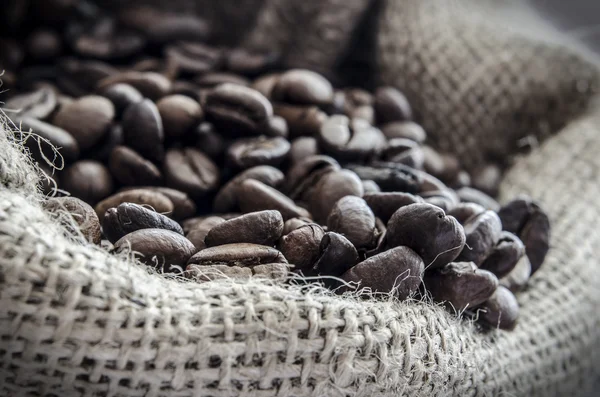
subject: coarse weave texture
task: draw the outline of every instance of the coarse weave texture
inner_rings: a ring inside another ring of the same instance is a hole
[[[569,124],[527,157],[520,158],[504,180],[503,198],[526,192],[540,201],[553,223],[552,248],[542,268],[535,274],[528,289],[518,296],[522,317],[515,332],[484,332],[429,303],[364,300],[337,297],[315,287],[278,286],[259,282],[218,281],[199,285],[162,277],[124,257],[115,257],[70,236],[41,209],[34,170],[6,130],[0,134],[0,376],[0,395],[12,396],[272,396],[591,396],[600,378],[600,298],[598,265],[600,234],[595,223],[600,217],[600,110],[572,118],[587,105],[597,82],[597,68],[563,47],[483,23],[477,13],[456,13],[456,0],[448,10],[429,0],[387,1],[380,18],[379,55],[384,81],[405,89],[438,146],[474,157],[473,165],[486,160],[475,152],[513,143],[518,135],[534,133],[542,140],[565,123]],[[515,63],[482,62],[501,51]],[[437,69],[425,60],[438,53]],[[462,83],[461,96],[447,86]],[[557,101],[552,111],[545,107],[550,99]],[[472,98],[483,96],[484,107]],[[522,109],[526,118],[514,118]],[[429,29],[419,27],[427,21]]]

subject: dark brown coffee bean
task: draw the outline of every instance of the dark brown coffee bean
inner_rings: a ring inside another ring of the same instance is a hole
[[[294,69],[286,72],[281,75],[272,90],[271,96],[274,101],[285,102],[292,104],[309,105],[326,106],[331,104],[333,100],[333,89],[331,83],[322,76],[312,71],[301,69]]]
[[[340,160],[353,161],[359,161],[371,158],[385,146],[385,138],[381,132],[364,120],[360,119],[349,120],[346,116],[340,115],[334,115],[324,122],[321,128],[319,136],[319,144],[323,151]]]
[[[394,87],[379,87],[375,93],[374,106],[376,114],[377,124],[383,124],[398,121],[410,121],[412,118],[412,110],[408,101],[404,95]]]
[[[326,223],[327,218],[338,200],[346,196],[354,196],[361,197],[364,193],[361,180],[355,173],[349,170],[343,169],[342,170],[329,172],[320,178],[317,184],[308,197],[308,207],[314,218],[320,223]]]
[[[360,261],[359,260],[358,252],[354,246],[347,238],[340,234],[333,232],[328,232],[323,235],[320,243],[318,259],[310,271],[309,275],[319,275],[339,277]]]
[[[79,55],[85,58],[91,58],[107,60],[123,59],[140,53],[146,45],[145,39],[140,35],[131,31],[120,30],[113,19],[106,18],[102,18],[94,22],[90,29],[77,22],[68,29],[67,37],[74,51]]]
[[[223,265],[247,267],[251,267],[262,264],[277,263],[288,263],[282,254],[274,248],[255,244],[241,243],[229,244],[207,248],[198,252],[189,259],[188,264],[188,268],[192,265]]]
[[[497,165],[493,164],[488,164],[484,166],[476,169],[471,175],[472,179],[472,183],[473,187],[493,197],[498,195],[500,183],[502,179],[502,170]]]
[[[144,26],[146,34],[151,41],[158,44],[180,41],[193,41],[191,42],[203,41],[208,37],[210,30],[208,23],[195,15],[180,13],[161,13],[154,18],[153,22]]]
[[[195,214],[197,210],[196,205],[186,193],[178,190],[165,187],[151,186],[140,186],[139,188],[158,192],[166,196],[173,204],[174,208],[170,216],[171,217],[176,220],[181,220],[189,218]]]
[[[536,203],[531,203],[531,212],[525,224],[519,234],[520,239],[524,242],[527,255],[531,264],[532,275],[541,267],[548,252],[550,247],[550,222],[548,217]]]
[[[448,215],[455,217],[460,224],[464,226],[468,221],[486,211],[486,208],[478,204],[469,202],[457,204],[454,208],[447,212]]]
[[[241,210],[245,213],[264,210],[278,210],[281,214],[284,220],[297,217],[301,217],[312,218],[310,213],[306,210],[298,206],[289,198],[277,190],[255,179],[244,179],[236,188],[237,201]]]
[[[474,263],[470,262],[452,262],[434,272],[427,273],[424,280],[426,290],[430,293],[435,301],[442,302],[448,302],[456,312],[460,312],[468,308],[474,308],[488,300],[494,293],[498,287],[499,283],[497,277],[492,273],[488,271],[478,269]]]
[[[89,204],[93,205],[110,195],[114,189],[113,181],[108,169],[101,163],[91,160],[81,160],[74,163],[62,172],[60,180],[60,185],[74,196],[81,199]]]
[[[354,196],[345,196],[336,202],[327,219],[328,230],[344,235],[348,240],[352,242],[357,249],[363,249],[372,248],[375,243],[376,232],[375,225],[375,216],[366,202],[362,198]]]
[[[166,47],[165,52],[166,59],[176,65],[181,72],[188,73],[205,73],[209,71],[215,70],[221,66],[224,61],[224,55],[221,49],[215,48],[196,42],[180,42]]]
[[[447,183],[455,181],[461,169],[458,160],[453,156],[447,154],[439,153],[429,146],[423,144],[422,149],[424,160],[423,166],[425,171]]]
[[[265,135],[272,137],[277,137],[288,138],[289,134],[287,123],[284,118],[274,115],[269,120],[268,125],[265,131]]]
[[[30,117],[35,119],[44,120],[50,116],[57,106],[57,97],[55,92],[49,88],[45,87],[36,91],[18,95],[12,97],[2,106],[10,116],[14,111],[21,118]]]
[[[220,176],[219,170],[215,164],[205,155],[201,152],[192,148],[186,148],[182,149],[170,149],[165,156],[164,167],[164,173],[167,186],[176,189],[180,190],[190,195],[192,198],[197,199],[204,197],[213,191],[219,186]]]
[[[75,222],[78,230],[88,242],[99,245],[101,240],[101,232],[100,223],[98,217],[91,206],[79,199],[74,197],[54,197],[46,200],[43,204],[44,209],[55,214],[67,212]],[[77,235],[76,231],[72,229],[73,224],[65,224],[68,230]]]
[[[519,260],[525,253],[525,247],[519,238],[513,234],[505,231],[501,233],[500,240],[479,268],[490,271],[495,274],[499,279],[509,274],[516,265]]]
[[[227,157],[229,164],[239,169],[245,169],[260,165],[265,165],[278,166],[283,162],[290,149],[290,144],[286,139],[281,137],[269,138],[260,135],[260,137],[240,139],[235,141],[227,150]]]
[[[456,190],[457,190],[464,187],[470,187],[471,185],[471,179],[470,175],[467,171],[463,170],[462,170],[458,172],[458,173],[455,180],[452,182],[450,186]]]
[[[399,299],[403,300],[411,296],[418,288],[421,283],[425,266],[423,261],[417,253],[408,247],[399,246],[367,259],[353,267],[341,276],[344,281],[350,283],[358,283],[357,287],[361,289],[366,288],[373,292],[392,293]]]
[[[479,318],[490,326],[495,328],[507,330],[512,330],[516,327],[519,314],[519,306],[517,300],[511,291],[501,286],[499,286],[494,294],[480,307],[479,314]]]
[[[292,199],[296,199],[305,194],[307,190],[315,185],[322,176],[332,171],[340,170],[340,166],[338,162],[331,157],[323,155],[314,155],[302,159],[291,167],[287,173],[285,190]]]
[[[509,274],[500,279],[500,285],[508,289],[514,293],[518,292],[522,290],[526,287],[531,275],[531,264],[527,256],[523,255]]]
[[[321,240],[325,233],[321,227],[315,223],[311,223],[300,227],[283,236],[278,243],[278,248],[290,264],[294,265],[294,270],[302,272],[306,275],[312,268],[319,256]]]
[[[68,57],[70,58],[64,58],[58,61],[59,73],[57,80],[57,85],[66,93],[71,95],[78,96],[77,92],[84,94],[90,94],[94,92],[96,87],[100,81],[116,75],[119,73],[118,69],[105,62],[94,60],[87,60]]]
[[[461,252],[465,244],[466,237],[462,226],[452,217],[446,216],[443,210],[433,205],[425,203],[418,203],[402,207],[393,214],[387,225],[387,242],[389,247],[407,246],[416,251],[423,259],[427,268],[439,268],[453,261]]]
[[[274,86],[277,82],[279,78],[280,74],[276,73],[271,73],[269,74],[261,75],[252,83],[251,87],[259,92],[267,98],[271,100],[271,93]]]
[[[285,221],[283,230],[282,235],[286,235],[299,228],[308,224],[309,224],[313,223],[311,219],[305,218],[292,218]]]
[[[238,186],[246,179],[254,179],[272,187],[277,187],[284,181],[284,174],[276,168],[269,166],[258,166],[245,170],[239,174],[222,187],[216,196],[213,205],[213,210],[218,213],[230,211],[234,209],[238,206],[237,193]]]
[[[187,132],[198,125],[203,117],[202,109],[199,103],[192,99],[181,95],[170,95],[163,98],[157,102],[157,107],[161,117],[166,135],[175,138],[181,137]]]
[[[124,144],[124,135],[122,126],[119,124],[112,124],[109,128],[104,137],[93,147],[84,153],[83,153],[82,157],[103,162],[108,162],[113,149]]]
[[[419,185],[417,188],[417,192],[421,194],[422,193],[434,191],[438,191],[447,189],[447,186],[443,182],[431,175],[423,171],[419,170],[414,170],[414,174],[417,179]]]
[[[363,190],[365,195],[368,194],[377,193],[381,192],[381,189],[374,181],[370,180],[361,180],[363,186]]]
[[[136,152],[124,146],[116,146],[113,150],[110,156],[109,163],[109,168],[113,176],[117,181],[126,186],[145,185],[158,185],[161,181],[162,175],[159,169],[151,162],[145,159]]]
[[[464,202],[469,202],[478,204],[484,207],[489,210],[497,212],[500,210],[500,206],[498,202],[494,199],[486,194],[478,190],[468,187],[464,187],[457,190],[456,192],[463,203]]]
[[[105,213],[103,218],[102,229],[105,236],[110,242],[114,243],[124,236],[137,230],[144,229],[163,229],[172,231],[183,235],[183,231],[180,225],[173,220],[163,215],[133,203],[121,203],[118,207],[108,209]]]
[[[193,218],[189,220],[194,219],[194,223],[188,222],[184,222],[184,231],[186,232],[186,236],[194,245],[198,251],[206,248],[205,238],[211,229],[226,221],[222,217],[216,216],[210,216],[208,217],[204,217],[201,219],[197,219]]]
[[[419,124],[409,121],[401,121],[399,122],[392,122],[384,124],[380,127],[384,135],[389,139],[400,138],[409,139],[416,142],[420,144],[424,143],[427,137],[425,130]]]
[[[411,140],[403,138],[395,138],[388,141],[381,154],[381,160],[403,164],[410,167],[418,169],[422,169],[424,164],[424,155],[420,146],[415,142]]]
[[[211,123],[206,122],[202,122],[188,134],[188,140],[191,145],[200,150],[210,157],[213,161],[220,162],[224,155],[227,143],[223,137],[219,134]]]
[[[500,239],[502,234],[502,228],[500,220],[497,214],[493,211],[487,210],[487,211],[473,218],[465,224],[464,229],[466,237],[466,244],[458,259],[459,261],[473,262],[479,267],[490,254]]]
[[[380,218],[386,224],[393,214],[401,207],[417,203],[424,203],[424,200],[420,197],[408,193],[394,192],[380,192],[376,193],[365,193],[363,198],[372,210],[376,217]]]
[[[114,245],[115,252],[130,251],[141,254],[140,261],[145,264],[166,271],[172,271],[174,267],[184,267],[189,259],[197,251],[192,243],[179,233],[164,229],[140,229],[126,235],[119,240]]]
[[[317,137],[323,124],[328,118],[327,114],[315,106],[300,106],[276,104],[274,107],[274,111],[276,115],[281,117],[286,120],[288,126],[289,134],[292,138],[303,136]]]
[[[91,95],[77,99],[72,103],[61,107],[58,112],[54,117],[52,121],[54,125],[67,131],[74,137],[82,150],[88,149],[98,143],[106,133],[114,118],[115,114],[115,110],[113,105],[107,98]]]
[[[134,104],[141,102],[143,98],[142,94],[137,89],[130,85],[125,83],[118,83],[106,87],[100,90],[99,94],[105,97],[111,101],[115,107],[116,113],[119,117],[123,114],[128,107]]]
[[[169,94],[171,90],[171,81],[164,76],[160,74],[152,72],[147,72],[127,71],[104,79],[98,82],[97,89],[101,91],[114,84],[123,83],[131,85],[139,91],[143,96],[153,100],[157,100]]]
[[[531,207],[532,202],[530,198],[526,196],[522,196],[512,200],[501,207],[498,213],[502,223],[503,229],[512,233],[518,235],[525,225],[532,210]]]
[[[164,150],[163,146],[164,136],[163,124],[158,110],[155,104],[149,98],[130,106],[124,113],[122,124],[124,132],[125,142],[128,146],[135,150],[143,156],[153,161],[160,162],[164,156]]]
[[[289,154],[289,161],[292,166],[296,164],[306,158],[315,155],[319,154],[319,150],[316,138],[310,137],[298,137],[292,141]]]
[[[345,166],[349,169],[353,171],[362,179],[369,179],[375,182],[381,187],[382,191],[390,191],[412,193],[416,193],[419,191],[422,179],[419,173],[415,170],[402,164],[398,164],[386,162],[374,162],[369,166],[352,164]]]
[[[80,152],[78,143],[72,135],[63,129],[42,121],[29,117],[25,117],[14,121],[20,124],[21,131],[26,131],[30,130],[40,137],[28,136],[24,143],[29,149],[34,157],[41,161],[43,157],[54,163],[58,166],[64,165],[64,161],[71,162],[75,160],[79,157]],[[55,160],[58,151],[65,161]]]
[[[234,84],[224,84],[219,86],[209,93],[206,99],[205,111],[208,119],[213,122],[218,129],[223,133],[229,136],[242,136],[245,134],[252,134],[257,135],[266,129],[269,120],[273,114],[273,109],[271,103],[261,94],[257,91],[250,88]]]
[[[246,78],[242,76],[230,73],[222,72],[209,72],[203,74],[199,76],[194,79],[195,83],[201,88],[214,88],[222,84],[230,83],[248,87],[250,85],[250,81]]]
[[[170,199],[165,195],[156,191],[138,188],[136,189],[126,190],[115,194],[107,198],[100,202],[95,206],[95,210],[98,216],[103,219],[105,214],[108,209],[117,207],[123,203],[131,203],[148,206],[158,213],[169,216],[173,211],[174,207]]]
[[[437,206],[443,209],[446,213],[458,205],[460,200],[454,191],[450,189],[446,189],[442,190],[425,192],[420,193],[420,195],[426,202]]]
[[[227,53],[226,64],[227,69],[235,73],[247,76],[254,76],[263,74],[273,68],[279,62],[279,56],[274,53],[263,53],[251,52],[243,48],[235,48]]]
[[[250,243],[262,245],[273,246],[282,235],[284,224],[282,216],[278,211],[268,210],[255,212],[245,214],[217,225],[209,231],[205,239],[205,243],[208,247],[227,244],[238,243]]]

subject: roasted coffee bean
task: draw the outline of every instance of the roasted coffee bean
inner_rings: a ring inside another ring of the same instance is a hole
[[[103,162],[108,162],[112,152],[117,146],[121,146],[124,142],[124,135],[122,126],[119,124],[114,124],[109,127],[107,132],[100,142],[86,152],[82,154],[82,157]]]
[[[226,148],[226,142],[223,137],[219,134],[211,123],[206,122],[202,122],[195,128],[193,130],[187,137],[192,146],[202,151],[214,161],[219,161],[223,158]]]
[[[227,150],[227,157],[229,164],[238,169],[245,169],[261,165],[265,165],[278,166],[284,161],[290,149],[290,143],[284,138],[280,137],[268,138],[260,135],[260,137],[248,138],[236,140]]]
[[[244,77],[239,75],[223,72],[209,72],[201,75],[195,78],[195,82],[199,87],[204,88],[214,88],[222,84],[230,83],[231,84],[235,84],[243,86],[250,86],[250,81]]]
[[[364,195],[369,194],[376,193],[380,193],[381,189],[374,181],[370,180],[361,180],[363,188],[364,194]]]
[[[374,246],[376,237],[375,216],[364,199],[354,196],[345,196],[336,202],[327,219],[328,230],[344,235],[348,240],[352,242],[357,249],[368,249]]]
[[[432,148],[426,145],[422,145],[422,151],[424,158],[423,167],[425,171],[445,182],[448,183],[454,182],[457,178],[458,174],[461,170],[460,165],[456,157],[447,154],[439,153]]]
[[[166,59],[176,65],[181,72],[188,73],[205,73],[219,68],[224,61],[224,55],[221,49],[215,48],[196,42],[179,42],[172,45],[167,46],[165,50],[165,55]]]
[[[199,103],[192,99],[181,95],[173,95],[164,97],[156,104],[163,123],[166,135],[173,138],[181,137],[187,132],[198,125],[203,117],[202,109]]]
[[[113,244],[116,252],[120,252],[130,250],[141,255],[141,257],[136,256],[144,264],[166,271],[173,271],[175,267],[184,267],[189,259],[197,251],[192,243],[182,235],[173,231],[164,229],[140,229],[126,235]]]
[[[187,227],[186,236],[194,245],[198,251],[206,248],[205,238],[211,229],[226,221],[222,217],[214,216],[210,216],[204,218],[193,225]],[[186,224],[184,224],[184,230],[186,230]]]
[[[518,235],[525,225],[532,210],[532,201],[528,196],[524,196],[514,199],[502,206],[498,212],[498,216],[500,217],[502,223],[503,229],[514,234]]]
[[[267,98],[271,100],[271,93],[274,86],[277,82],[279,78],[280,74],[276,73],[271,73],[264,75],[260,76],[252,83],[251,87],[259,92]]]
[[[323,155],[315,155],[302,159],[291,167],[287,173],[285,190],[292,199],[296,199],[305,193],[309,188],[314,186],[322,176],[332,171],[336,171],[340,170],[340,166],[338,162],[331,157]]]
[[[235,48],[228,52],[226,59],[226,65],[227,69],[233,72],[247,76],[255,76],[261,74],[263,74],[274,67],[279,62],[279,56],[275,53],[261,53],[251,52],[243,48]]]
[[[117,29],[115,21],[107,18],[102,18],[96,21],[90,30],[76,22],[67,29],[67,38],[71,45],[73,50],[79,55],[83,57],[107,60],[123,59],[138,54],[144,49],[146,42],[142,36],[134,32]]]
[[[395,138],[388,141],[387,144],[383,150],[381,156],[382,160],[402,164],[417,169],[422,169],[424,164],[424,155],[420,146],[415,142],[411,140],[403,138]]]
[[[363,119],[355,119],[351,120],[342,115],[334,115],[323,123],[319,135],[319,145],[323,151],[340,160],[353,161],[359,161],[368,159],[372,157],[385,146],[385,138],[380,130],[372,126]]]
[[[497,277],[492,273],[488,271],[478,269],[476,265],[472,262],[452,262],[439,269],[434,272],[427,273],[424,280],[426,290],[430,293],[435,301],[442,302],[448,302],[456,312],[460,312],[468,308],[474,308],[486,301],[492,296],[498,287],[499,283]]]
[[[378,184],[383,191],[404,192],[413,194],[419,192],[422,178],[417,171],[404,165],[386,162],[374,162],[367,166],[353,164],[345,166],[349,169],[353,171],[362,179],[367,179],[372,180]]]
[[[456,192],[458,196],[462,202],[469,202],[478,204],[484,207],[489,210],[497,212],[499,211],[500,207],[499,203],[494,199],[486,194],[478,190],[468,187],[464,187],[457,190]]]
[[[266,129],[269,121],[273,114],[273,109],[271,103],[261,94],[257,91],[250,88],[234,84],[224,84],[215,88],[212,92],[207,95],[205,109],[208,120],[213,122],[222,133],[233,137],[248,134],[258,135]]]
[[[325,223],[334,206],[339,199],[346,196],[356,196],[361,197],[364,193],[361,180],[354,172],[344,169],[341,170],[329,172],[320,178],[316,186],[308,198],[308,207],[314,218],[320,223]]]
[[[69,192],[74,196],[81,199],[89,204],[93,205],[110,195],[114,189],[113,180],[108,169],[101,163],[91,160],[81,160],[74,163],[62,172],[60,178],[60,183],[61,187]]]
[[[392,216],[387,224],[387,242],[389,247],[406,246],[416,251],[423,259],[427,268],[433,269],[442,267],[455,259],[461,252],[465,246],[466,237],[463,228],[453,217],[445,215],[444,211],[438,207],[425,203],[418,203],[401,207]]]
[[[219,168],[208,157],[198,150],[191,148],[185,148],[183,149],[170,149],[165,156],[164,167],[164,173],[167,186],[180,190],[188,194],[195,199],[201,198],[212,192],[218,187],[220,178]]]
[[[170,199],[165,195],[156,191],[138,188],[120,192],[106,198],[95,206],[95,210],[98,216],[103,219],[104,215],[108,209],[116,207],[125,202],[148,206],[158,213],[166,215],[170,215],[173,211],[174,206]]]
[[[111,208],[106,211],[103,218],[102,227],[104,235],[110,242],[114,243],[124,236],[137,230],[144,229],[163,229],[172,231],[183,235],[183,231],[180,225],[173,220],[163,215],[133,203],[123,203],[115,208]]]
[[[141,186],[140,188],[158,192],[166,196],[173,204],[174,208],[170,216],[176,220],[181,220],[186,219],[194,215],[197,211],[196,205],[186,193],[178,190],[165,187],[149,186]]]
[[[419,170],[414,170],[414,174],[417,180],[418,186],[416,191],[420,194],[428,192],[444,190],[448,188],[443,182],[431,175],[423,171]]]
[[[549,250],[550,236],[550,225],[549,218],[537,204],[531,203],[531,212],[525,224],[519,234],[520,239],[524,242],[527,255],[531,264],[532,275],[538,270],[543,263],[546,256]]]
[[[188,269],[193,265],[199,265],[203,266],[212,265],[222,265],[248,267],[252,267],[257,265],[273,263],[288,263],[283,255],[277,249],[270,247],[261,245],[244,243],[239,243],[235,244],[228,244],[207,248],[198,252],[189,259],[188,264]]]
[[[427,137],[425,130],[419,124],[409,121],[401,121],[399,122],[392,122],[384,124],[380,127],[384,135],[389,139],[400,138],[409,139],[416,142],[420,144],[424,143]]]
[[[524,289],[529,281],[531,274],[531,264],[527,256],[523,255],[518,261],[512,270],[507,275],[500,279],[500,285],[508,289],[512,292],[515,293]]]
[[[145,157],[152,161],[159,162],[163,160],[164,154],[164,150],[163,146],[164,136],[163,124],[158,110],[156,106],[151,100],[146,99],[130,106],[124,113],[122,124],[124,132],[125,143],[130,147]]]
[[[454,208],[447,212],[448,215],[455,217],[460,224],[464,226],[468,221],[477,216],[485,212],[486,208],[478,204],[469,202],[457,204]]]
[[[340,234],[333,232],[327,232],[322,236],[319,248],[319,254],[318,259],[313,266],[311,271],[306,275],[321,275],[339,277],[359,262],[359,255],[354,245],[347,238]]]
[[[399,299],[403,300],[415,293],[421,283],[425,266],[423,260],[416,252],[409,248],[404,246],[399,246],[369,258],[361,262],[343,274],[341,277],[345,282],[352,283],[356,283],[358,288],[366,288],[373,292],[392,293]]]
[[[208,37],[210,30],[208,23],[195,15],[180,13],[161,13],[151,20],[154,21],[144,26],[147,36],[152,42],[160,44],[181,41],[203,41]]]
[[[237,201],[241,210],[245,213],[264,210],[278,210],[282,215],[284,220],[297,217],[302,217],[311,218],[311,214],[306,210],[298,206],[290,199],[282,193],[275,189],[255,179],[246,179],[237,185],[236,191]]]
[[[519,306],[515,297],[511,291],[501,286],[499,286],[493,295],[480,307],[479,314],[479,318],[490,326],[498,329],[511,330],[516,327],[519,314]]]
[[[115,116],[115,110],[113,104],[106,98],[99,96],[90,95],[78,99],[71,103],[61,107],[54,117],[52,122],[54,125],[67,131],[75,138],[82,150],[89,149],[99,142],[108,130]]]
[[[58,105],[56,93],[52,89],[45,87],[36,91],[18,95],[11,97],[3,106],[3,107],[10,117],[14,111],[21,118],[30,117],[36,119],[43,120],[49,117]]]
[[[519,260],[525,253],[525,247],[519,238],[513,234],[508,232],[502,232],[498,243],[480,266],[481,269],[487,270],[493,272],[499,279],[509,274],[516,265]]]
[[[374,106],[376,114],[376,119],[378,124],[383,124],[398,121],[410,121],[412,118],[412,110],[408,101],[404,95],[394,87],[381,87],[376,90],[374,100]]]
[[[285,102],[292,104],[309,105],[326,106],[331,104],[333,100],[333,88],[330,82],[322,76],[312,71],[301,69],[296,69],[285,72],[281,75],[272,90],[271,97],[274,101]]]
[[[473,262],[479,267],[490,254],[502,236],[502,227],[501,222],[497,214],[493,211],[487,210],[487,211],[473,218],[464,225],[464,230],[466,237],[466,244],[458,258],[459,261],[469,262]]]
[[[24,143],[28,147],[35,159],[42,160],[42,155],[48,160],[55,163],[58,167],[64,165],[64,162],[71,162],[77,159],[80,153],[79,145],[73,136],[63,129],[31,117],[25,117],[18,120],[21,130],[25,132],[30,130],[40,137],[28,136]],[[59,160],[54,161],[58,152],[64,161]]]
[[[143,158],[141,155],[125,146],[117,146],[112,150],[109,161],[109,168],[113,176],[116,180],[124,185],[132,186],[139,185],[158,185],[161,181],[162,175],[159,169],[151,162]]]
[[[363,198],[371,209],[376,217],[380,218],[382,221],[387,223],[393,214],[400,208],[411,204],[420,203],[424,203],[424,201],[421,197],[407,193],[397,192],[378,192],[376,193],[365,193]]]
[[[472,183],[473,187],[493,197],[498,196],[499,186],[502,179],[502,172],[499,166],[492,164],[488,164],[475,170],[472,174]]]
[[[153,72],[146,72],[129,71],[108,77],[98,82],[97,89],[101,91],[114,84],[123,83],[131,85],[139,91],[143,96],[153,100],[157,100],[169,94],[171,90],[171,81],[161,74]]]
[[[292,218],[285,221],[283,230],[282,235],[286,235],[299,228],[308,224],[314,223],[311,219],[307,218]]]
[[[308,274],[319,257],[321,241],[325,233],[321,226],[312,223],[300,227],[283,236],[278,243],[278,248],[290,264],[294,265],[294,269],[305,274]]]
[[[288,127],[290,137],[294,138],[302,136],[317,137],[323,124],[328,118],[327,114],[315,106],[300,106],[277,104],[274,107],[274,113],[286,120]]]
[[[99,94],[110,100],[114,105],[117,116],[119,117],[124,113],[126,109],[133,105],[142,101],[143,97],[141,93],[131,85],[124,83],[118,83],[106,87],[100,90],[99,89]]]
[[[205,243],[208,247],[227,244],[238,243],[250,243],[262,245],[273,246],[277,240],[281,237],[283,231],[284,223],[282,216],[278,211],[269,210],[248,213],[236,218],[226,221],[215,226],[208,232],[205,239]]]
[[[420,193],[420,195],[426,202],[437,206],[443,209],[446,213],[458,205],[460,200],[454,191],[447,189],[442,190],[425,192]]]
[[[267,127],[265,131],[265,135],[272,137],[277,137],[288,138],[289,132],[286,120],[279,116],[273,115],[269,120]]]
[[[43,204],[44,209],[54,214],[63,213],[69,213],[71,219],[75,221],[78,230],[88,242],[99,245],[101,241],[101,232],[100,223],[98,217],[91,206],[76,197],[54,197],[46,200]],[[67,224],[63,223],[71,233],[77,234],[76,230],[72,230],[72,224]]]
[[[90,94],[94,92],[97,85],[101,81],[119,73],[118,69],[105,62],[94,60],[87,60],[69,57],[58,60],[59,71],[57,79],[57,83],[67,94],[70,91],[80,91],[84,94]],[[64,90],[69,87],[71,89]]]
[[[316,139],[312,137],[298,137],[292,141],[289,154],[289,162],[292,166],[296,164],[306,158],[311,156],[318,155],[319,151],[318,144]]]
[[[200,103],[201,101],[201,97],[200,93],[201,91],[200,87],[196,84],[190,81],[186,80],[177,80],[172,83],[170,95],[182,95],[190,98]]]

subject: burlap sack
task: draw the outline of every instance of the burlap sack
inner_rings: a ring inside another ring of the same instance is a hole
[[[223,281],[199,285],[161,277],[124,257],[117,258],[70,236],[39,207],[38,178],[10,130],[0,133],[0,396],[13,396],[317,396],[591,396],[600,379],[600,302],[598,262],[600,198],[600,111],[584,112],[597,86],[598,68],[559,43],[552,44],[516,30],[502,28],[495,18],[484,19],[489,9],[473,10],[457,0],[448,6],[433,0],[388,1],[382,11],[378,35],[381,77],[405,90],[419,111],[419,117],[439,146],[473,158],[471,165],[482,163],[485,150],[505,151],[521,136],[532,134],[540,140],[557,132],[530,155],[519,158],[504,181],[502,192],[506,199],[524,191],[540,201],[553,220],[552,248],[543,267],[533,278],[528,289],[517,297],[522,306],[520,323],[514,332],[494,331],[483,333],[431,303],[364,300],[336,297],[318,288]]]

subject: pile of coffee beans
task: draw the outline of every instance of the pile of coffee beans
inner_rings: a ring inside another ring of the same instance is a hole
[[[282,70],[276,54],[255,53],[239,48],[221,48],[210,43],[210,27],[202,19],[188,15],[162,14],[146,8],[109,15],[87,2],[62,2],[62,22],[38,20],[35,30],[0,40],[0,61],[5,69],[4,112],[25,131],[32,130],[39,138],[27,137],[26,146],[48,176],[43,188],[49,196],[44,206],[51,212],[69,211],[78,227],[71,231],[114,252],[132,249],[143,263],[165,272],[179,272],[198,283],[223,277],[240,278],[261,277],[288,283],[290,271],[306,277],[303,282],[319,282],[340,293],[358,288],[375,293],[393,294],[399,299],[428,295],[459,313],[476,313],[481,323],[508,330],[515,327],[519,309],[514,293],[526,287],[529,277],[540,268],[549,247],[549,220],[543,210],[528,197],[520,197],[501,207],[495,199],[502,170],[493,163],[469,174],[455,157],[428,147],[426,131],[413,120],[413,112],[407,99],[397,88],[381,86],[370,92],[362,88],[336,87],[324,76],[302,69]]]

